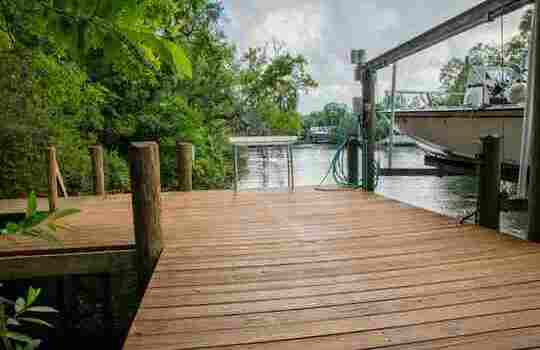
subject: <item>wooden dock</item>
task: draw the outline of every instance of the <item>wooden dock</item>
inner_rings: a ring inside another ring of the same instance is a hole
[[[317,349],[531,349],[540,347],[540,246],[472,225],[458,225],[455,220],[378,196],[361,192],[318,192],[311,189],[302,189],[295,193],[255,193],[209,192],[162,194],[162,222],[164,234],[164,248],[124,346],[125,350],[150,349],[224,349],[228,350]],[[102,273],[117,275],[134,267],[133,221],[130,195],[61,200],[60,206],[82,208],[81,213],[66,220],[73,230],[58,232],[63,244],[59,248],[40,241],[0,241],[0,280],[52,275]],[[23,201],[2,201],[0,207],[1,212],[20,212]]]
[[[452,219],[363,192],[321,192],[303,190],[296,193],[262,193],[200,192],[168,195],[162,200],[163,211],[164,249],[124,346],[125,350],[178,349],[264,350],[283,349],[436,349],[530,349],[540,347],[540,246],[471,225],[459,225]],[[125,204],[125,221],[128,222],[129,204]]]
[[[82,212],[64,220],[69,229],[59,229],[56,235],[62,244],[53,244],[49,241],[26,238],[9,239],[0,237],[0,281],[28,278],[52,276],[60,276],[70,274],[89,274],[112,273],[134,269],[135,245],[131,212],[130,196],[122,195],[107,197],[84,197],[65,199],[60,200],[60,208],[78,208]],[[26,200],[0,200],[0,214],[25,213]],[[38,204],[38,210],[48,211],[47,199],[39,199]]]

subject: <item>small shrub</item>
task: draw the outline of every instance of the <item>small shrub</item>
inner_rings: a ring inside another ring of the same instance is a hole
[[[106,150],[104,154],[104,159],[105,185],[108,190],[112,192],[128,192],[130,188],[129,169],[127,161],[122,158],[116,150]]]

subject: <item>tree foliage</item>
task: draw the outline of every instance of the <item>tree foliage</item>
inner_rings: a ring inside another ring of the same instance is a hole
[[[0,0],[0,86],[4,107],[0,114],[3,126],[0,130],[0,160],[7,165],[0,177],[0,197],[22,196],[33,188],[43,195],[47,189],[41,170],[45,165],[44,148],[49,144],[56,144],[61,172],[71,193],[84,193],[91,189],[91,170],[88,146],[98,143],[105,145],[106,180],[109,191],[124,191],[130,188],[126,160],[129,143],[135,141],[155,141],[160,144],[162,165],[162,183],[166,189],[175,186],[175,143],[180,140],[192,142],[196,148],[194,167],[194,186],[200,189],[227,187],[232,172],[229,136],[237,132],[297,134],[301,128],[300,116],[296,111],[300,94],[317,86],[308,73],[307,61],[303,56],[290,54],[282,45],[274,45],[274,51],[249,50],[245,55],[239,55],[223,34],[223,8],[220,1],[211,0]],[[250,126],[250,115],[257,121]]]
[[[301,126],[300,116],[297,111],[300,93],[307,93],[318,86],[317,82],[312,78],[308,71],[308,61],[304,56],[291,54],[282,43],[274,41],[261,47],[250,48],[242,57],[239,75],[239,98],[242,107],[239,112],[239,117],[248,116],[248,124],[257,124],[257,119],[262,126],[257,129],[267,129],[267,132],[293,134],[299,133]]]

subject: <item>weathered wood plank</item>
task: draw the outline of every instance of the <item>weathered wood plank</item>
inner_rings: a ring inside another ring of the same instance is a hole
[[[8,280],[29,278],[51,276],[60,276],[66,274],[97,274],[102,273],[126,271],[134,267],[135,261],[135,250],[126,250],[122,251],[110,251],[106,252],[100,251],[88,253],[74,253],[28,256],[17,256],[4,258],[0,258],[0,280]]]
[[[423,290],[416,288],[417,296],[408,297],[404,293],[392,299],[387,295],[388,300],[376,301],[368,295],[358,295],[355,299],[334,295],[334,299],[339,298],[343,304],[338,306],[322,307],[312,304],[307,307],[294,310],[263,313],[253,313],[229,316],[186,318],[181,309],[177,309],[178,317],[165,320],[157,318],[159,310],[142,308],[134,331],[141,335],[180,333],[237,329],[248,327],[271,327],[277,324],[302,323],[345,318],[368,316],[464,304],[493,300],[502,301],[506,299],[538,293],[537,289],[540,285],[540,278],[535,282],[518,283],[519,279],[515,280],[518,284],[504,284],[515,282],[499,276],[500,282],[492,281],[469,281],[460,283],[435,285],[429,286]],[[145,299],[154,306],[154,300],[150,295]],[[539,278],[537,274],[528,278]],[[480,288],[468,288],[475,285]]]

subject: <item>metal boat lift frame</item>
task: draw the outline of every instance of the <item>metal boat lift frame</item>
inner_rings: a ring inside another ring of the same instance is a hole
[[[540,58],[536,53],[540,38],[539,14],[540,10],[540,0],[487,0],[465,12],[402,44],[365,63],[358,61],[354,74],[354,80],[362,82],[362,108],[364,119],[363,123],[367,136],[367,162],[374,161],[375,145],[375,124],[376,120],[375,101],[375,88],[378,70],[393,64],[400,60],[424,50],[455,36],[517,10],[529,4],[535,3],[536,7],[530,53],[531,55],[529,81],[529,92],[527,104],[528,114],[527,126],[529,130],[523,132],[524,146],[522,152],[522,158],[528,161],[530,157],[530,169],[528,189],[529,226],[528,235],[529,240],[540,242],[540,218],[537,214],[540,209],[540,121],[535,114],[540,110],[540,94],[537,94],[535,81],[540,78]],[[368,191],[373,191],[375,174],[371,167],[367,167],[364,171]],[[525,178],[526,169],[521,169],[520,178]]]

